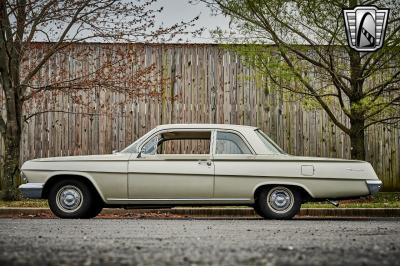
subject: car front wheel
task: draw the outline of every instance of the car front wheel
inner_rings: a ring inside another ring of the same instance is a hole
[[[301,206],[301,194],[299,190],[291,187],[281,186],[275,186],[262,189],[258,194],[258,196],[256,199],[256,206],[255,208],[258,214],[265,218],[270,219],[290,219],[294,217],[299,211]]]
[[[97,209],[96,198],[94,194],[88,186],[84,183],[80,181],[72,179],[67,179],[58,182],[50,189],[49,194],[48,200],[49,206],[52,212],[57,216],[61,218],[90,218],[95,216],[93,212],[95,207],[98,214]]]

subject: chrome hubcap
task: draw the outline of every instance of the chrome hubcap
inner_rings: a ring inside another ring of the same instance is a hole
[[[73,212],[80,208],[82,204],[83,196],[81,190],[75,186],[71,185],[68,185],[61,187],[57,194],[56,199],[57,206],[62,210],[66,212]]]
[[[268,192],[267,201],[268,206],[273,210],[278,213],[283,213],[289,210],[290,210],[293,205],[293,193],[288,189],[284,187],[275,187]]]

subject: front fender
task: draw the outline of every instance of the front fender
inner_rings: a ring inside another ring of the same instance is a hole
[[[55,171],[53,172],[52,172],[47,175],[45,183],[44,182],[44,187],[54,178],[56,178],[62,176],[74,176],[84,178],[91,183],[96,190],[98,194],[102,199],[105,203],[106,201],[106,199],[99,186],[95,179],[88,173],[84,172],[68,171]]]

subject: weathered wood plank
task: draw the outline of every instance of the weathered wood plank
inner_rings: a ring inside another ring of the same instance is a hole
[[[162,123],[227,123],[253,125],[262,128],[274,140],[289,152],[298,155],[350,158],[350,138],[333,124],[323,110],[306,107],[295,97],[281,93],[268,77],[263,76],[245,65],[240,56],[230,51],[226,51],[214,45],[144,45],[80,44],[56,55],[41,71],[35,85],[41,85],[53,82],[56,78],[66,80],[88,75],[101,68],[100,73],[90,75],[97,78],[107,77],[108,70],[101,69],[106,64],[115,61],[121,61],[112,66],[114,78],[127,81],[122,87],[105,86],[101,85],[83,90],[76,89],[46,92],[41,96],[25,103],[24,108],[27,114],[48,110],[61,110],[65,113],[49,112],[34,116],[25,122],[21,143],[21,161],[39,157],[81,154],[99,154],[109,153],[114,149],[121,149],[129,144],[155,126]],[[375,125],[366,131],[367,160],[371,162],[387,189],[400,189],[400,128]],[[134,78],[141,70],[151,66],[155,67],[142,77],[148,84],[130,83],[129,77]],[[333,112],[348,126],[349,122],[336,103],[332,103]],[[182,150],[204,149],[205,144],[199,141],[194,148],[187,145],[191,142],[182,142]],[[32,51],[32,59],[28,60],[28,64],[39,57],[42,46]],[[0,95],[0,108],[4,114],[4,96]],[[3,153],[3,144],[0,140],[0,157]],[[320,82],[316,82],[320,86],[327,85]]]

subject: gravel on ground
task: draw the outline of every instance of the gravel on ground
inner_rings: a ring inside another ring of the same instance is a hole
[[[362,218],[344,219],[298,219],[286,221],[255,219],[101,219],[79,220],[43,219],[0,219],[0,265],[153,265],[332,265],[400,265],[400,219],[366,219]]]

